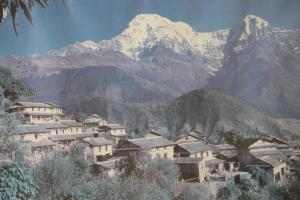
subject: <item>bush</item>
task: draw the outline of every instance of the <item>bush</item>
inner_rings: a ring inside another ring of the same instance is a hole
[[[14,163],[2,162],[0,165],[0,199],[26,199],[31,200],[35,199],[35,197],[37,193],[37,187],[34,182],[34,180],[32,176],[32,171],[30,167],[24,164],[20,163]]]

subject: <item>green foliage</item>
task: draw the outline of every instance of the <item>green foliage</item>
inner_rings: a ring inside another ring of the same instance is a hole
[[[30,0],[26,1],[22,0],[2,0],[0,6],[0,22],[2,22],[5,16],[4,16],[3,12],[6,12],[4,11],[9,10],[12,18],[13,27],[16,35],[18,35],[17,29],[18,25],[18,20],[17,22],[18,15],[18,11],[21,10],[28,21],[32,24],[31,9],[34,5],[36,3],[37,3],[43,7],[47,6],[48,0]]]
[[[86,176],[88,175],[89,171],[89,167],[88,162],[85,157],[84,153],[85,145],[83,144],[78,143],[73,145],[72,146],[70,152],[70,160],[72,164],[75,169],[75,173],[77,177]]]
[[[152,159],[150,157],[139,154],[135,154],[130,156],[126,159],[118,163],[118,173],[122,178],[127,177],[134,176],[142,180],[149,182],[154,183],[161,187],[169,190],[171,185],[176,182],[179,178],[180,174],[178,167],[171,161],[167,159],[160,158]]]
[[[258,182],[259,186],[264,187],[271,183],[272,182],[273,182],[271,175],[270,175],[266,172],[260,168],[256,166],[250,169],[250,171],[254,179]]]
[[[2,67],[0,67],[0,88],[2,88],[2,94],[3,96],[11,101],[17,100],[16,99],[20,96],[30,96],[35,95],[35,93],[25,82],[15,79],[12,74],[10,70]]]
[[[279,184],[273,183],[275,184],[271,184],[268,188],[269,198],[273,200],[289,200],[290,198],[289,199],[289,194],[286,186],[281,184]]]
[[[20,163],[14,163],[2,162],[0,165],[0,198],[1,200],[12,199],[16,199],[31,200],[35,199],[35,197],[37,193],[37,188],[34,182],[34,180],[32,176],[32,171],[30,167],[24,164]]]
[[[209,188],[205,185],[200,185],[197,183],[195,184],[191,184],[187,185],[183,188],[181,193],[180,194],[176,199],[179,200],[194,200],[194,199],[209,200],[210,198],[210,193]]]
[[[77,184],[76,181],[76,176],[74,176],[74,168],[72,164],[68,159],[63,157],[59,154],[55,154],[52,158],[44,158],[39,165],[35,166],[34,171],[34,177],[35,181],[39,187],[38,195],[38,199],[52,199],[68,193],[68,191],[71,191],[72,187]]]
[[[225,142],[227,142],[229,144],[235,145],[240,141],[244,138],[243,137],[239,132],[235,130],[233,130],[225,132],[224,137]]]

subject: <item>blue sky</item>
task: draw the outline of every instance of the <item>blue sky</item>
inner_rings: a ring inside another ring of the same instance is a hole
[[[171,19],[175,21],[184,21],[199,31],[210,31],[219,29],[232,27],[241,21],[246,14],[253,14],[261,17],[268,21],[274,26],[295,29],[300,29],[300,0],[68,0],[68,5],[66,9],[59,0],[49,0],[50,4],[46,9],[35,7],[32,12],[33,18],[33,27],[28,23],[21,14],[20,19],[19,35],[17,38],[13,31],[11,21],[9,16],[0,26],[0,58],[12,54],[16,55],[43,54],[49,50],[56,49],[77,41],[92,40],[99,41],[104,39],[108,39],[120,33],[137,14],[144,13],[155,13]]]

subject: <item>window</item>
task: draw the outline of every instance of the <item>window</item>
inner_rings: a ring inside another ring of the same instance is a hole
[[[35,138],[37,141],[38,137],[38,134],[35,134]]]
[[[44,111],[46,111],[46,108],[44,108]]]
[[[165,159],[168,158],[167,153],[164,153],[164,157]]]
[[[76,132],[78,132],[78,128],[76,128]]]
[[[58,135],[58,129],[56,129],[56,135]]]
[[[32,106],[32,111],[34,111],[34,108]]]
[[[24,140],[24,135],[22,135],[21,138],[21,140]]]
[[[207,152],[206,154],[208,158],[209,154],[209,153]]]
[[[108,151],[108,145],[105,145],[105,151]]]

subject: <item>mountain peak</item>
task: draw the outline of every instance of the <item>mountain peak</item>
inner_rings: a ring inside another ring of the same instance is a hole
[[[243,19],[243,23],[245,27],[245,31],[248,35],[252,32],[258,29],[260,30],[265,28],[269,26],[269,23],[261,18],[257,16],[253,15],[245,15],[247,16]]]

